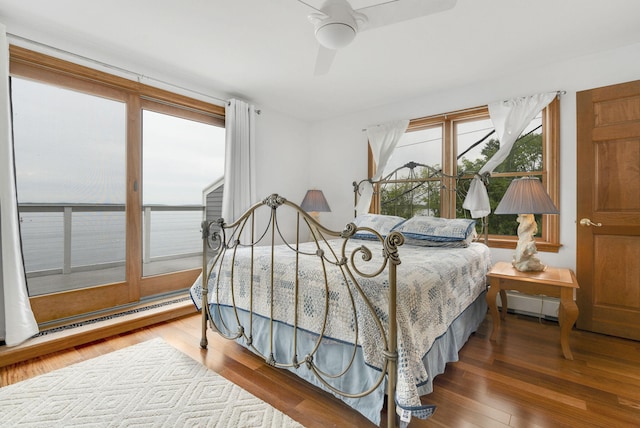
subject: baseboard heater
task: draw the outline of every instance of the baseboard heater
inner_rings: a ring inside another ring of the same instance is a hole
[[[511,291],[507,291],[508,308],[508,312],[530,316],[538,318],[542,318],[553,321],[557,321],[558,319],[559,299],[557,298],[542,296],[533,296]],[[501,306],[500,298],[498,295],[498,305]]]

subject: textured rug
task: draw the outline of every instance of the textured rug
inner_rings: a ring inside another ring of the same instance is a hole
[[[301,425],[263,401],[200,364],[160,339],[154,339],[11,385],[0,388],[0,426],[5,427],[204,427],[301,427]]]

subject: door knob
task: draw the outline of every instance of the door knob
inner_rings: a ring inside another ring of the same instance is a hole
[[[584,218],[580,220],[580,225],[583,226],[589,226],[600,227],[603,225],[600,223],[593,223],[590,219],[586,218]]]

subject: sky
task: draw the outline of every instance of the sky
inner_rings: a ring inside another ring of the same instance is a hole
[[[19,202],[74,203],[105,203],[124,204],[126,197],[125,187],[126,157],[126,108],[124,103],[18,78],[12,78],[13,127],[18,195]],[[224,174],[224,128],[146,111],[143,116],[143,204],[188,205],[202,203],[202,190]]]
[[[202,200],[202,190],[224,175],[224,162],[225,132],[223,128],[147,111],[143,113],[143,204],[200,204]]]

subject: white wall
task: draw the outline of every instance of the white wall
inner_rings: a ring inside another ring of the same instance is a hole
[[[569,59],[561,63],[542,65],[517,74],[506,73],[493,79],[473,85],[430,94],[373,108],[346,116],[311,124],[310,143],[311,159],[308,172],[309,180],[315,186],[323,189],[333,211],[324,215],[323,220],[329,227],[340,228],[351,219],[353,214],[353,196],[351,184],[354,180],[367,177],[367,140],[362,129],[368,126],[403,118],[415,118],[482,105],[498,100],[540,92],[563,90],[567,93],[561,97],[560,154],[561,158],[560,235],[562,247],[558,253],[541,253],[540,258],[544,263],[575,269],[576,253],[576,92],[587,89],[640,79],[640,43],[622,48],[584,57]],[[512,250],[491,249],[494,261],[511,259]]]
[[[273,193],[277,193],[289,199],[293,202],[300,204],[310,184],[308,172],[308,165],[310,161],[308,146],[309,124],[294,118],[266,108],[261,108],[261,113],[256,120],[256,149],[257,177],[256,190],[259,198],[264,198]]]

